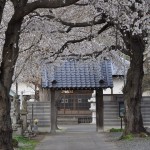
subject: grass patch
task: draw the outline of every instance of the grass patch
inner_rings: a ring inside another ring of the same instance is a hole
[[[38,142],[35,140],[30,139],[22,136],[15,136],[14,139],[18,141],[19,145],[19,147],[15,149],[18,150],[34,150],[34,149]]]
[[[148,134],[143,132],[142,131],[139,135],[139,137],[145,138],[148,137]]]
[[[111,131],[109,132],[123,132],[123,129],[118,128],[120,129],[114,128],[113,128],[109,130]]]
[[[122,136],[121,139],[122,140],[133,140],[134,137],[133,134],[127,134],[129,135]]]

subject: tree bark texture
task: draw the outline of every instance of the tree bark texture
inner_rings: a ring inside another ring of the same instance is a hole
[[[73,4],[74,4],[80,0],[38,0],[31,3],[28,3],[24,8],[21,14],[18,15],[18,18],[20,18],[20,16],[24,16],[28,15],[28,14],[36,9],[41,8],[58,8],[72,5]]]
[[[0,69],[0,149],[7,150],[11,150],[13,149],[12,142],[12,131],[10,113],[10,109],[11,105],[9,97],[9,92],[11,87],[12,81],[12,77],[14,72],[14,68],[18,55],[19,48],[18,47],[18,43],[20,30],[22,22],[22,20],[14,21],[14,18],[12,18],[8,25],[7,31],[6,32],[5,43],[3,49],[2,57],[2,61]]]
[[[142,41],[138,40],[141,38],[137,37],[135,37],[130,39],[131,41],[131,45],[130,66],[127,73],[127,81],[123,90],[126,111],[124,120],[125,122],[125,128],[124,135],[131,134],[129,133],[136,134],[137,134],[141,132],[145,132],[145,129],[143,125],[143,121],[141,112],[141,108],[142,90],[142,81],[144,73],[143,70],[143,57],[144,47],[142,43]]]
[[[96,90],[96,131],[98,132],[102,130],[103,130],[103,122],[104,124],[103,117],[103,107],[104,109],[103,104],[104,106],[103,101],[103,89],[102,88],[98,90]]]
[[[9,96],[8,92],[9,93],[8,89],[7,89],[0,83],[1,84],[0,87],[0,149],[5,150],[7,149],[10,150],[12,149],[12,129],[11,125],[10,110],[10,103]]]

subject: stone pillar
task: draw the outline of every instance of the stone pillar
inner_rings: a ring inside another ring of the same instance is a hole
[[[19,99],[17,95],[16,94],[13,98],[13,106],[14,108],[13,113],[12,124],[13,134],[18,135],[22,135],[22,122],[20,118],[20,103]]]
[[[12,119],[13,124],[17,124],[19,122],[20,118],[20,103],[17,95],[16,94],[13,98],[13,108],[14,106],[13,115],[13,121]]]
[[[90,109],[92,112],[92,124],[96,124],[96,101],[95,94],[96,96],[95,90],[92,94],[92,97],[87,101],[91,103],[91,105]]]
[[[104,123],[104,119],[103,115],[104,115],[103,111],[104,107],[103,104],[104,106],[103,99],[103,90],[101,87],[100,89],[96,90],[96,128],[97,132],[99,132],[103,130]]]
[[[27,130],[27,112],[28,114],[27,109],[27,102],[23,95],[21,95],[21,102],[22,100],[21,108],[20,112],[23,125],[23,132]],[[22,94],[23,94],[23,93],[22,92]]]
[[[23,132],[27,130],[27,125],[28,127],[27,122],[27,112],[23,111],[20,112],[22,121]]]
[[[92,124],[96,124],[96,108],[95,111],[92,111]],[[94,103],[93,103],[94,105],[96,104]]]

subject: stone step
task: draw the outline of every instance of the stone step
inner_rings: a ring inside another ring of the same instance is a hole
[[[150,106],[150,103],[141,103],[142,108],[144,106]]]
[[[150,110],[150,108],[143,108],[140,110],[144,113],[145,112],[149,112]]]
[[[38,126],[39,127],[50,127],[50,122],[42,122],[40,123],[39,121]]]
[[[104,119],[104,122],[113,122],[111,121],[116,122],[121,121],[121,119],[119,118],[113,118],[111,119]]]
[[[144,120],[144,124],[145,128],[146,126],[150,126],[150,122],[145,122]]]
[[[118,106],[114,107],[108,106],[110,107],[104,106],[104,111],[107,110],[118,110],[120,108]]]
[[[28,102],[28,104],[27,102],[28,106],[33,106],[31,105],[38,106],[42,106],[40,105],[45,106],[50,106],[50,102]]]
[[[118,117],[114,116],[110,117],[109,116],[107,117],[103,117],[107,120],[111,120],[116,119],[120,119],[118,115]]]
[[[58,115],[58,118],[66,118],[67,116],[67,118],[80,117],[90,117],[92,115],[87,115],[79,114],[81,115],[75,114],[77,115]]]
[[[104,123],[104,127],[109,126],[121,126],[121,123],[117,123],[111,122],[109,123]],[[123,123],[122,125],[124,125]]]
[[[103,105],[107,108],[118,108],[118,105]]]
[[[33,110],[28,110],[28,113],[33,113],[31,112],[36,113],[41,113],[39,112],[44,113],[42,112],[50,113],[50,109],[35,109],[32,111]]]
[[[150,118],[144,118],[143,116],[143,121],[146,122],[150,122]]]
[[[57,122],[59,125],[73,125],[78,124],[78,119],[58,119]]]
[[[113,116],[111,115],[115,116],[118,116],[119,114],[119,112],[117,111],[113,111],[115,112],[104,112],[104,116]]]
[[[118,107],[120,105],[116,104],[104,104],[104,106],[109,107]]]
[[[50,109],[52,107],[48,106],[34,106],[33,109]],[[28,110],[32,110],[32,107],[28,106]]]
[[[43,116],[34,115],[33,118],[35,118],[39,119],[39,118],[43,120],[50,120],[50,116],[45,116],[41,117]],[[28,115],[27,118],[30,119],[33,117],[30,115]]]
[[[150,116],[150,112],[142,112],[142,116]]]

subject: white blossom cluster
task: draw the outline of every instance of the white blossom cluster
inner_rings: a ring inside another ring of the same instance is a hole
[[[127,31],[131,32],[133,35],[142,34],[143,32],[143,30],[150,30],[150,16],[149,9],[150,9],[147,1],[145,0],[135,1],[137,0],[92,0],[91,2],[95,7],[97,9],[98,13],[105,13],[107,16],[107,21],[110,22],[112,21],[113,22],[117,25],[116,26],[126,31]]]
[[[23,30],[21,35],[20,46],[20,50],[25,52],[20,53],[17,66],[16,72],[20,72],[22,69],[19,80],[26,80],[30,81],[36,79],[40,79],[40,75],[39,67],[44,63],[50,63],[55,61],[60,62],[66,59],[74,57],[75,55],[79,57],[79,59],[83,59],[89,61],[94,60],[100,60],[109,56],[113,56],[108,54],[111,53],[105,48],[110,46],[115,43],[115,39],[113,34],[114,30],[110,30],[104,33],[90,41],[86,40],[80,43],[72,44],[68,45],[63,52],[53,56],[53,54],[57,52],[62,46],[66,41],[78,39],[86,37],[91,34],[96,34],[101,26],[97,26],[74,28],[68,33],[63,33],[58,31],[65,31],[67,27],[58,22],[54,19],[50,19],[43,17],[36,16],[32,18],[28,16],[24,19]],[[75,23],[82,22],[87,22],[93,19],[97,12],[96,11],[93,6],[89,5],[85,7],[71,6],[69,8],[65,8],[53,10],[53,14],[58,18],[60,18],[66,21]],[[41,9],[37,11],[41,15],[47,15],[51,14],[48,9],[46,10]],[[95,55],[85,55],[88,54],[92,54],[95,50],[102,53],[95,59]],[[23,65],[29,56],[30,56],[25,66]],[[34,46],[26,51],[24,51],[32,45]],[[21,68],[24,67],[24,69]]]

